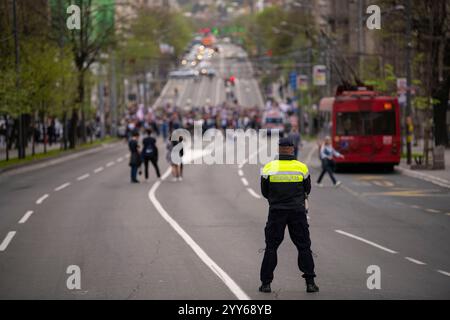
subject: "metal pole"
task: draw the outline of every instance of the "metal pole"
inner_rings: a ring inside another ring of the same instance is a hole
[[[406,4],[405,8],[406,10],[406,38],[407,42],[406,55],[406,77],[407,83],[406,100],[406,119],[410,118],[412,113],[411,102],[411,88],[412,82],[411,59],[412,40],[411,33],[412,26],[411,17],[411,0],[405,0]],[[406,125],[407,139],[407,163],[410,164],[412,163],[411,138],[412,132],[410,132],[410,126],[407,121]]]
[[[357,21],[358,27],[358,68],[359,78],[363,78],[362,72],[363,70],[363,60],[362,62],[363,56],[363,1],[365,0],[359,0],[358,3],[358,23]]]

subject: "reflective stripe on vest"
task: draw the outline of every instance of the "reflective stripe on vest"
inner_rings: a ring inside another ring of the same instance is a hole
[[[301,182],[309,177],[309,173],[308,169],[306,165],[298,161],[294,160],[276,160],[267,164],[263,169],[261,174],[265,177],[268,177],[270,182],[277,183],[284,183]]]

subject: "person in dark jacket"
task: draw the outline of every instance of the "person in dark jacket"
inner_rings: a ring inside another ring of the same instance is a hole
[[[149,176],[148,170],[149,162],[151,162],[156,172],[158,178],[161,178],[160,171],[158,164],[158,149],[156,145],[156,139],[155,139],[151,136],[152,132],[151,128],[146,130],[147,136],[147,137],[143,139],[142,159],[144,163],[145,179],[148,180]]]
[[[263,169],[261,179],[261,187],[262,195],[269,201],[269,215],[265,230],[266,247],[262,263],[260,277],[262,284],[259,289],[260,292],[271,293],[271,283],[274,277],[273,273],[277,264],[277,249],[283,240],[286,226],[288,226],[290,236],[298,251],[298,266],[305,280],[308,293],[318,292],[319,288],[315,283],[314,263],[311,248],[311,243],[305,205],[305,201],[311,190],[311,180],[307,166],[294,158],[294,143],[287,137],[279,141],[279,158],[267,164]]]
[[[140,149],[138,141],[139,137],[139,132],[135,130],[132,134],[132,137],[129,142],[130,157],[130,161],[129,164],[131,168],[131,183],[140,183],[137,179],[137,174],[139,166],[140,168],[141,162]]]

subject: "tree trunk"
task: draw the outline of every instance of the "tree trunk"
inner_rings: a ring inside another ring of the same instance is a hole
[[[5,113],[4,117],[5,123],[5,134],[6,154],[6,161],[9,161],[9,123],[7,115]]]

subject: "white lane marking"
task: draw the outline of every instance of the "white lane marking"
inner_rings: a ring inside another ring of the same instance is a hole
[[[125,157],[126,158],[130,158],[130,154],[126,154]]]
[[[417,205],[411,205],[410,207],[414,209],[420,209],[423,208]]]
[[[10,231],[7,235],[3,241],[0,245],[0,251],[5,251],[14,236],[15,236],[16,232],[17,231]]]
[[[46,194],[44,195],[37,200],[36,203],[37,204],[39,205],[43,203],[43,201],[47,199],[49,196],[49,194]]]
[[[249,184],[248,181],[244,178],[241,178],[242,183],[246,186],[250,185]]]
[[[405,257],[405,259],[416,264],[421,265],[425,265],[427,264],[423,262],[409,257]]]
[[[67,182],[68,183],[65,183],[54,189],[54,191],[58,192],[59,191],[60,191],[69,186],[70,186],[71,183]]]
[[[427,212],[434,213],[441,213],[441,211],[432,209],[426,209]]]
[[[106,164],[106,167],[110,167],[114,165],[116,163],[112,162],[110,162]]]
[[[78,181],[81,181],[88,178],[90,175],[89,174],[85,174],[77,178]]]
[[[247,188],[247,191],[254,197],[258,199],[261,199],[261,196],[255,192],[252,188]]]
[[[450,273],[442,270],[438,270],[436,271],[442,274],[450,277]]]
[[[344,185],[342,185],[339,187],[346,191],[352,195],[356,197],[359,197],[360,195],[360,194],[356,192]]]
[[[98,173],[104,170],[104,167],[100,167],[96,169],[95,168],[94,173]]]
[[[123,158],[121,157],[116,160],[116,161],[120,163],[121,162],[123,161]]]
[[[340,230],[335,230],[335,232],[360,241],[365,243],[382,250],[392,254],[396,254],[397,252],[393,250],[387,248],[373,242],[360,237],[354,235]]]
[[[19,222],[19,224],[24,224],[29,218],[33,213],[34,212],[30,210],[26,212],[24,216],[23,216]]]
[[[160,185],[162,180],[165,180],[171,173],[171,167],[164,174],[161,179],[161,181],[156,181],[149,191],[148,196],[150,200],[158,212],[192,249],[197,255],[224,283],[239,300],[250,300],[250,298],[237,284],[227,273],[210,258],[207,254],[187,233],[167,212],[162,206],[155,196],[156,191]]]
[[[244,174],[242,170],[240,168],[238,171],[239,176],[241,176],[241,178]]]

